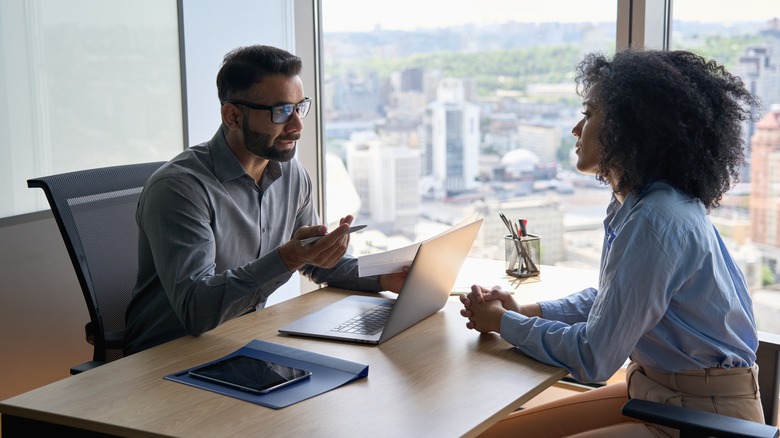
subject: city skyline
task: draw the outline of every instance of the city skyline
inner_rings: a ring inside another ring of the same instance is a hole
[[[417,219],[404,216],[404,230],[414,230],[411,240],[428,237],[415,231],[420,225],[452,224],[478,205],[487,220],[486,231],[474,247],[478,256],[502,259],[501,225],[496,219],[496,211],[510,211],[513,203],[524,202],[517,212],[532,221],[535,231],[544,235],[545,263],[559,263],[597,268],[602,240],[603,205],[609,190],[571,169],[571,128],[579,117],[579,104],[565,97],[575,94],[570,85],[550,87],[566,75],[549,74],[569,67],[552,63],[540,55],[533,59],[534,72],[518,71],[515,76],[533,75],[525,85],[511,90],[504,81],[491,83],[491,74],[466,68],[445,70],[434,60],[424,65],[396,66],[397,70],[382,77],[370,62],[342,70],[334,68],[327,82],[326,147],[344,153],[344,143],[351,143],[350,132],[366,130],[379,134],[375,154],[384,142],[393,146],[400,140],[421,151],[423,182],[432,177],[434,164],[450,170],[449,155],[435,154],[427,139],[436,138],[435,130],[416,109],[430,108],[439,97],[432,91],[455,76],[469,84],[468,100],[480,108],[479,155],[471,160],[479,165],[476,187],[431,192],[424,183],[420,193],[393,189],[388,197],[362,191],[362,203],[389,206],[404,202],[407,194],[421,202],[422,212]],[[345,62],[361,56],[369,59],[379,54],[384,59],[408,57],[416,50],[429,54],[439,50],[461,53],[473,62],[475,52],[508,49],[521,42],[529,47],[568,45],[584,49],[609,45],[609,22],[595,26],[582,22],[559,26],[555,23],[529,26],[521,23],[493,28],[420,30],[415,32],[377,32],[373,35],[330,35],[328,55]],[[735,74],[756,65],[749,73],[751,88],[770,101],[776,101],[775,44],[765,47],[747,42],[743,34],[769,30],[765,38],[773,38],[769,19],[758,25],[726,21],[712,25],[685,21],[675,28],[678,43],[690,44],[704,50],[722,46],[722,38],[730,38],[741,46],[738,53],[712,51],[732,60]],[[752,288],[759,289],[764,281],[762,260],[752,257],[756,247],[742,238],[750,228],[745,193],[737,192],[727,198],[726,206],[711,217],[735,250]],[[389,233],[382,238],[375,235],[369,240],[379,248],[396,237],[397,228],[389,225],[401,219],[392,212],[378,221],[370,207],[355,213],[375,230]],[[395,187],[383,173],[384,167],[373,167],[359,183],[374,178],[384,189]],[[490,57],[480,63],[489,72],[512,75],[512,70],[501,70],[504,64],[517,65],[503,57],[503,64],[489,65]],[[445,150],[458,153],[468,149],[458,136],[443,142]],[[516,166],[515,152],[522,152],[521,164],[529,164],[531,153],[545,158],[540,166]],[[454,114],[439,133],[460,132],[455,127],[463,124]],[[351,175],[356,171],[347,154],[346,167]],[[463,66],[454,57],[450,54],[449,64]],[[481,78],[484,94],[476,94]],[[457,36],[468,35],[465,43]],[[556,61],[565,57],[558,51]]]
[[[325,32],[358,32],[371,31],[379,25],[384,30],[406,30],[447,27],[466,24],[485,25],[498,24],[510,21],[535,23],[554,22],[615,22],[615,0],[591,0],[586,3],[579,0],[558,0],[554,2],[541,2],[502,0],[462,0],[434,1],[396,0],[392,2],[366,2],[362,0],[322,0],[323,27]],[[731,0],[679,0],[673,3],[674,20],[710,22],[729,21],[761,21],[780,16],[776,3],[764,0],[742,0],[737,7]]]

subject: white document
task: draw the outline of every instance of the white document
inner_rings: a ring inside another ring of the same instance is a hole
[[[366,255],[358,257],[358,262],[359,276],[363,277],[365,276],[378,275],[402,271],[402,267],[410,265],[421,243],[416,243],[405,247],[380,253]]]
[[[397,272],[401,272],[404,266],[410,266],[422,242],[418,242],[404,247],[375,254],[371,254],[358,257],[358,262],[359,276],[363,277]],[[474,214],[473,216],[464,221],[437,235],[426,240],[430,240],[443,234],[451,232],[473,222],[478,218],[478,214]]]

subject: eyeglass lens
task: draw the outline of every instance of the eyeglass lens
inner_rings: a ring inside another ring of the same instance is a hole
[[[310,98],[296,104],[286,104],[274,106],[272,110],[272,121],[277,124],[280,124],[288,122],[292,116],[294,111],[297,112],[300,118],[304,118],[309,111],[311,102]]]

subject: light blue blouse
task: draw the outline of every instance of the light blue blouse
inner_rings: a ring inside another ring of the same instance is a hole
[[[589,288],[559,300],[540,302],[543,318],[529,318],[514,312],[506,312],[501,321],[500,336],[527,354],[543,362],[567,369],[575,379],[585,382],[603,381],[610,377],[630,358],[639,364],[655,371],[672,372],[710,368],[748,367],[753,364],[758,343],[752,303],[744,277],[711,222],[703,205],[664,182],[656,182],[648,187],[641,196],[629,195],[622,206],[614,197],[607,210],[598,289]]]

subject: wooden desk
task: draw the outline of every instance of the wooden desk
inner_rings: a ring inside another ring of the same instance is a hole
[[[438,437],[475,436],[566,375],[564,370],[544,365],[521,354],[495,334],[480,335],[465,328],[465,319],[459,315],[460,303],[453,297],[444,309],[381,345],[373,346],[278,335],[277,327],[354,292],[326,287],[229,322],[199,337],[185,337],[9,399],[0,403],[3,437],[30,436],[32,427],[50,433],[63,426],[106,434],[129,436],[156,436],[211,437],[220,436],[383,437],[429,436]],[[225,355],[243,346],[252,339],[261,339],[368,364],[370,376],[280,410],[275,410],[162,379],[166,375]],[[541,282],[529,284],[529,289],[540,289],[547,282],[544,276]]]

